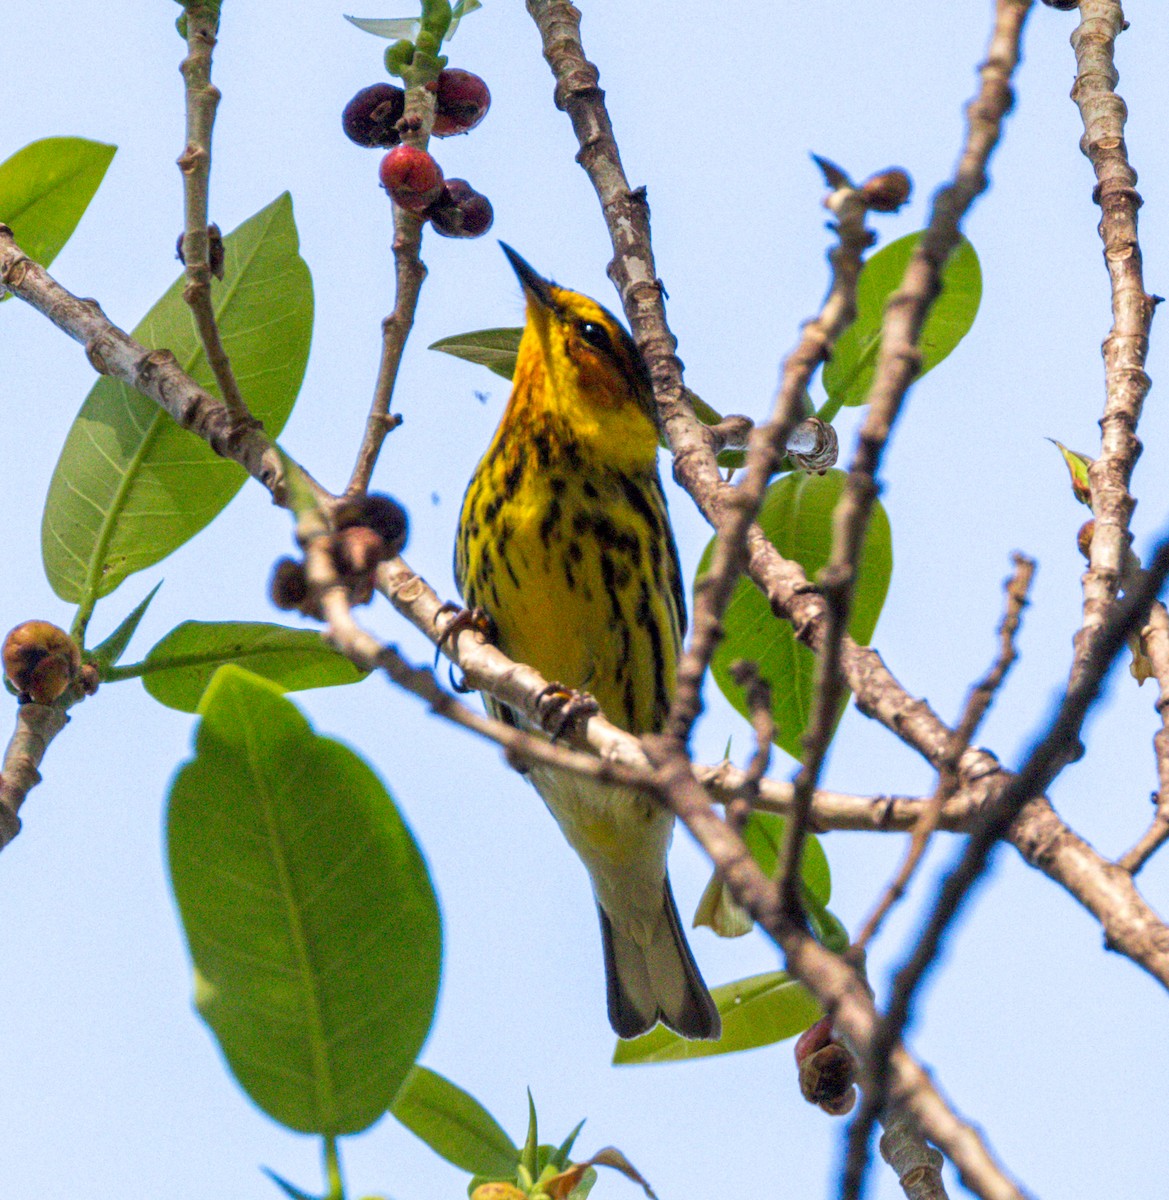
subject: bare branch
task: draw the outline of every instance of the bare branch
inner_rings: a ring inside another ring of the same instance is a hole
[[[51,741],[66,725],[68,718],[63,704],[46,705],[26,703],[17,706],[15,729],[6,748],[0,780],[0,851],[20,832],[21,823],[18,813],[29,791],[42,781],[38,768]]]
[[[185,229],[181,244],[187,282],[182,295],[193,314],[196,328],[226,408],[241,423],[253,421],[234,374],[220,332],[211,301],[211,266],[209,232],[209,184],[213,125],[221,93],[211,82],[212,51],[216,43],[219,16],[194,5],[185,9],[188,53],[181,66],[186,93],[186,146],[178,161],[184,184]]]
[[[389,409],[403,352],[413,324],[418,298],[428,271],[419,256],[422,232],[422,219],[394,205],[394,248],[396,291],[394,310],[382,323],[383,344],[378,376],[364,436],[347,490],[351,494],[367,491],[385,436],[401,422],[400,416],[390,414]]]
[[[1090,646],[1102,626],[1124,578],[1125,554],[1131,540],[1129,523],[1135,502],[1127,489],[1141,446],[1135,432],[1151,382],[1145,371],[1149,334],[1157,299],[1145,292],[1136,216],[1142,201],[1135,188],[1137,176],[1129,162],[1123,131],[1128,110],[1115,88],[1118,77],[1114,61],[1115,40],[1126,26],[1120,0],[1080,0],[1080,23],[1071,36],[1078,71],[1071,95],[1079,109],[1085,131],[1080,146],[1092,165],[1097,182],[1092,197],[1102,210],[1099,230],[1111,287],[1113,324],[1103,344],[1106,394],[1100,454],[1089,469],[1095,529],[1092,539],[1090,565],[1083,581],[1084,601],[1082,629],[1076,638],[1072,682],[1085,670]]]
[[[223,402],[206,391],[181,370],[171,350],[145,348],[108,319],[95,300],[78,298],[59,284],[43,267],[29,259],[15,242],[11,229],[0,223],[0,285],[36,309],[85,348],[90,364],[100,373],[115,377],[154,401],[182,427],[202,438],[218,454],[239,464],[271,493],[275,504],[288,505],[287,483],[277,446],[254,421],[240,421]],[[305,479],[322,501],[331,500],[329,494],[306,475]]]

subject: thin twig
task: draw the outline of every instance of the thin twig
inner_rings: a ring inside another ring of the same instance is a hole
[[[377,381],[363,439],[347,490],[351,494],[367,492],[385,436],[402,422],[400,416],[390,414],[389,410],[404,348],[412,328],[420,291],[428,271],[419,256],[423,223],[419,218],[395,205],[393,250],[395,263],[396,292],[394,309],[382,323],[382,350]]]
[[[853,942],[856,947],[863,949],[872,941],[890,910],[904,895],[938,825],[945,804],[953,797],[959,786],[958,763],[973,739],[1007,673],[1016,659],[1015,638],[1028,597],[1035,568],[1034,561],[1020,554],[1014,554],[1015,571],[1006,584],[1007,603],[999,629],[999,652],[995,662],[982,680],[972,688],[955,734],[952,752],[940,769],[938,785],[913,830],[910,846],[897,873]]]
[[[389,413],[403,351],[413,326],[419,295],[428,270],[420,258],[423,219],[393,203],[395,282],[395,303],[392,312],[382,321],[382,348],[377,380],[363,438],[346,492],[354,494],[367,492],[386,435],[401,423],[401,417]],[[435,115],[436,93],[423,86],[409,86],[406,91],[404,113],[398,124],[404,142],[426,150]]]
[[[1088,470],[1095,524],[1088,570],[1083,577],[1083,625],[1076,637],[1072,681],[1084,670],[1090,648],[1123,581],[1125,554],[1131,540],[1129,523],[1135,502],[1127,487],[1142,447],[1135,432],[1151,382],[1145,370],[1150,328],[1157,300],[1145,292],[1136,216],[1142,201],[1135,188],[1137,176],[1129,162],[1124,133],[1127,108],[1115,89],[1118,78],[1114,60],[1115,40],[1126,26],[1120,0],[1080,0],[1080,22],[1071,36],[1078,71],[1071,95],[1080,112],[1085,132],[1079,146],[1092,164],[1096,180],[1093,198],[1102,210],[1098,228],[1111,287],[1112,325],[1103,347],[1106,392],[1100,453]]]
[[[741,828],[754,808],[758,806],[760,795],[760,784],[767,772],[771,757],[771,747],[775,729],[771,706],[771,693],[769,684],[759,673],[755,663],[745,660],[736,660],[731,666],[732,677],[744,691],[755,740],[755,749],[744,773],[740,794],[724,805],[728,821],[736,828]]]
[[[29,791],[42,781],[38,768],[51,741],[66,725],[68,718],[63,704],[47,705],[24,703],[17,706],[15,729],[5,751],[0,779],[0,851],[20,832],[21,823],[18,813]]]
[[[1154,797],[1155,813],[1149,828],[1133,846],[1117,860],[1117,865],[1134,876],[1169,837],[1169,616],[1164,605],[1158,602],[1151,607],[1147,624],[1140,634],[1141,646],[1151,662],[1159,693],[1155,706],[1162,724],[1153,738],[1159,788]],[[1125,590],[1131,585],[1126,575]]]
[[[1016,775],[979,817],[962,856],[943,883],[929,919],[912,955],[895,977],[887,1011],[876,1032],[864,1064],[870,1083],[856,1121],[851,1142],[868,1136],[862,1122],[869,1122],[882,1108],[887,1091],[890,1057],[908,1020],[916,988],[935,961],[942,940],[969,893],[986,868],[993,849],[1032,798],[1041,795],[1074,756],[1085,715],[1098,698],[1105,676],[1131,634],[1145,623],[1150,608],[1169,574],[1169,533],[1159,542],[1150,567],[1122,600],[1114,606],[1093,642],[1084,668],[1076,682],[1069,687],[1053,721]]]
[[[702,845],[734,899],[776,943],[783,953],[787,970],[811,991],[854,1050],[868,1059],[878,1018],[867,986],[854,967],[819,944],[781,905],[778,886],[760,870],[740,836],[716,815],[704,790],[695,778],[684,750],[673,738],[658,735],[643,739],[647,754],[657,768],[659,782],[673,810]],[[985,1200],[1021,1200],[1023,1194],[995,1161],[975,1130],[957,1117],[927,1075],[904,1049],[899,1048],[890,1060],[895,1083],[891,1097],[914,1117],[927,1137],[953,1162],[966,1186]]]
[[[254,421],[243,397],[222,340],[211,300],[211,270],[209,236],[209,187],[213,125],[221,93],[211,82],[212,55],[218,29],[218,13],[192,4],[185,9],[188,53],[181,65],[186,97],[186,145],[177,162],[183,177],[185,226],[181,249],[187,280],[182,294],[194,317],[196,329],[226,408],[240,422]]]

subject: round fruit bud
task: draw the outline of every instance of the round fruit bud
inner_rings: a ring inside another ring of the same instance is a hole
[[[912,191],[912,183],[907,173],[899,168],[890,168],[871,177],[861,185],[861,194],[869,209],[877,212],[890,213],[898,211],[908,200]]]
[[[1082,525],[1077,536],[1077,546],[1081,554],[1086,560],[1090,561],[1091,545],[1094,533],[1095,519],[1090,519]]]
[[[355,526],[366,526],[380,536],[386,546],[386,558],[393,558],[402,551],[407,539],[409,526],[406,512],[398,502],[388,495],[377,493],[345,498],[334,512],[334,523],[339,530]]]
[[[855,1081],[855,1063],[850,1053],[842,1046],[836,1043],[830,1043],[806,1058],[799,1066],[799,1082],[801,1093],[808,1102],[821,1106],[841,1103]]]
[[[490,94],[486,84],[480,77],[468,71],[457,69],[447,69],[440,72],[437,82],[436,110],[432,132],[436,137],[445,137],[467,132],[481,122],[490,105]]]
[[[470,1200],[527,1200],[525,1193],[511,1183],[505,1182],[489,1182],[479,1185],[471,1194]]]
[[[831,1040],[832,1030],[832,1020],[831,1016],[826,1016],[815,1023],[801,1034],[794,1047],[794,1054],[797,1065],[801,1065],[809,1056],[828,1045]]]
[[[364,525],[356,525],[340,530],[332,540],[333,559],[338,571],[343,575],[350,576],[366,575],[380,562],[390,557],[386,543],[374,530]]]
[[[493,222],[493,209],[487,198],[473,189],[464,179],[448,179],[438,200],[425,213],[436,232],[446,237],[473,238],[481,236],[489,230]]]
[[[443,173],[435,159],[425,150],[409,144],[400,144],[388,152],[382,160],[379,170],[380,183],[399,206],[411,212],[422,213],[440,197],[443,184]]]
[[[269,587],[270,598],[277,608],[287,611],[300,610],[307,597],[309,592],[307,579],[303,563],[288,557],[276,561]]]
[[[38,704],[47,705],[59,698],[76,678],[81,666],[80,648],[66,632],[49,622],[32,620],[17,626],[6,637],[1,651],[6,677],[19,694]]]
[[[357,145],[368,147],[389,147],[397,145],[401,139],[396,124],[403,114],[405,105],[405,94],[401,88],[387,83],[378,83],[361,90],[350,100],[343,111],[342,124],[346,136]]]
[[[1046,5],[1059,10],[1070,11],[1079,8],[1079,0],[1042,0]]]

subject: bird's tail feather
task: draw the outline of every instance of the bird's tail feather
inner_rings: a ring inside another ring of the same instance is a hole
[[[606,912],[599,906],[607,981],[608,1013],[613,1030],[622,1038],[632,1038],[649,1030],[659,1020],[679,1035],[690,1039],[715,1040],[721,1033],[720,1017],[698,969],[682,929],[668,878],[663,881],[663,912],[647,944],[642,945],[615,926]]]

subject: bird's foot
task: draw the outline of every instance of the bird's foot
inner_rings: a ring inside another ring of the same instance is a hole
[[[449,642],[452,646],[459,634],[469,629],[479,633],[485,642],[493,645],[496,632],[494,622],[486,610],[479,607],[468,608],[451,601],[442,603],[436,614],[436,618],[444,613],[454,613],[453,619],[448,622],[440,635],[436,645],[435,662],[437,666],[438,657]]]
[[[556,682],[546,685],[537,698],[537,710],[541,725],[550,735],[551,741],[555,742],[575,725],[600,712],[600,707],[595,698],[586,692],[571,688]]]

